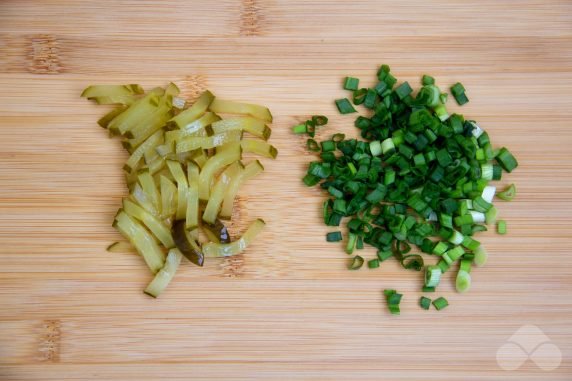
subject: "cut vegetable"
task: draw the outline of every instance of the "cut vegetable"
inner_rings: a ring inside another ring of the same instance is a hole
[[[216,155],[209,158],[199,175],[199,196],[200,200],[208,201],[213,178],[216,172],[229,165],[241,159],[241,148],[239,143],[230,143],[224,146],[225,150],[217,153]]]
[[[474,263],[479,267],[484,266],[486,263],[488,258],[488,254],[486,250],[483,246],[479,246],[474,252],[475,256],[474,257]]]
[[[179,153],[193,151],[199,149],[208,149],[218,147],[228,143],[239,142],[242,138],[242,131],[238,130],[229,131],[207,137],[191,137],[183,139],[177,142],[176,148],[176,152]]]
[[[225,225],[221,220],[217,219],[214,224],[203,224],[202,227],[206,234],[212,242],[226,244],[230,243],[231,241],[230,235]]]
[[[203,249],[205,257],[226,257],[238,254],[242,252],[250,245],[257,235],[261,232],[265,225],[265,222],[261,219],[256,219],[249,227],[239,240],[233,242],[228,244],[216,243],[211,242],[204,245]]]
[[[193,162],[187,162],[187,180],[189,185],[187,189],[186,219],[185,224],[186,229],[195,229],[199,224],[199,181],[200,177],[199,172],[199,167]]]
[[[367,113],[356,118],[355,123],[363,139],[332,138],[319,142],[314,140],[315,126],[311,120],[294,127],[294,133],[308,133],[307,149],[320,157],[310,162],[303,181],[307,186],[318,186],[326,192],[328,199],[324,202],[323,219],[326,225],[339,227],[344,219],[349,232],[340,238],[338,234],[327,237],[330,242],[346,238],[345,252],[349,254],[368,243],[376,249],[376,257],[366,261],[371,269],[393,256],[405,269],[422,270],[425,266],[426,288],[433,289],[439,282],[440,276],[460,260],[462,272],[458,275],[458,289],[464,292],[470,285],[470,261],[484,261],[480,242],[474,236],[496,222],[497,210],[492,203],[497,189],[490,182],[501,179],[503,171],[510,172],[518,166],[516,159],[505,147],[496,152],[486,131],[474,121],[465,119],[463,115],[450,113],[445,105],[447,97],[436,84],[435,78],[424,74],[421,88],[416,92],[408,82],[399,83],[387,65],[382,65],[377,74],[379,82],[370,88],[359,88],[359,79],[348,77],[344,82],[344,88],[352,91],[349,97],[355,105],[363,104]],[[458,104],[468,103],[466,91],[462,83],[456,83],[450,89]],[[357,112],[347,97],[334,101],[341,114]],[[424,266],[424,257],[423,253],[441,257],[436,265]],[[499,193],[499,198],[512,196],[510,187],[506,192]],[[502,234],[506,229],[504,223],[500,222],[497,230]],[[408,253],[416,247],[421,253]]]
[[[500,192],[496,195],[503,200],[508,201],[509,201],[513,200],[516,195],[516,188],[514,184],[511,184],[511,185],[501,192]]]
[[[242,103],[218,99],[214,99],[210,106],[210,110],[217,113],[222,113],[235,114],[248,115],[261,120],[271,123],[273,119],[271,114],[268,108],[261,106],[252,104]]]
[[[120,104],[99,120],[98,124],[108,130],[111,136],[122,135],[122,144],[130,155],[124,166],[125,177],[130,193],[116,217],[113,224],[131,243],[115,243],[107,249],[112,252],[136,250],[145,260],[156,277],[144,291],[155,298],[165,289],[172,278],[183,255],[199,267],[204,263],[203,247],[212,256],[226,256],[241,252],[255,237],[265,224],[258,219],[239,240],[232,243],[227,229],[219,218],[231,218],[233,201],[241,184],[264,169],[257,159],[245,166],[240,161],[242,151],[273,158],[278,154],[276,148],[265,142],[272,134],[267,124],[272,118],[268,109],[263,106],[216,100],[213,94],[206,90],[192,105],[179,96],[180,89],[172,82],[164,88],[155,88],[146,93],[137,85],[114,86],[91,86],[81,95],[101,104]],[[327,118],[318,116],[309,121],[313,127],[327,123]],[[216,112],[245,115],[223,120]],[[242,141],[243,131],[255,138]],[[209,242],[201,246],[206,236]]]
[[[182,257],[182,253],[177,249],[171,249],[167,255],[165,263],[163,267],[155,276],[155,277],[147,287],[144,292],[152,297],[157,298],[166,288],[173,278],[181,261]]]
[[[175,180],[177,185],[177,211],[175,217],[177,219],[185,219],[187,212],[188,188],[188,184],[187,177],[184,172],[182,165],[177,161],[167,160],[167,165],[171,174]]]
[[[386,289],[384,292],[390,313],[393,315],[399,315],[400,313],[400,308],[399,306],[403,295],[396,292],[396,290]]]
[[[457,274],[456,281],[456,290],[461,293],[466,292],[470,288],[471,282],[471,277],[469,273],[469,272],[463,270],[459,270]]]
[[[187,125],[188,125],[203,115],[211,104],[215,97],[210,91],[205,91],[197,100],[191,107],[185,110],[170,120],[170,122],[176,126],[181,129],[185,129]]]
[[[179,220],[174,223],[173,228],[173,237],[177,247],[186,258],[192,263],[198,266],[203,266],[204,260],[204,256],[198,243],[189,233],[186,229],[184,220]]]
[[[420,300],[420,305],[423,309],[428,310],[429,310],[431,303],[431,299],[430,299],[426,297],[421,297]]]
[[[202,219],[209,224],[214,224],[217,218],[220,209],[226,194],[229,190],[229,186],[237,176],[242,175],[243,169],[242,165],[237,162],[235,162],[228,167],[219,177],[213,189],[204,211]]]
[[[507,225],[505,221],[503,220],[499,220],[497,223],[497,230],[498,234],[499,234],[503,235],[507,233]]]
[[[159,240],[166,248],[172,248],[176,245],[173,240],[169,229],[154,216],[139,206],[128,199],[123,199],[123,209],[129,216],[138,220],[144,224]]]
[[[238,130],[247,132],[257,137],[267,140],[270,138],[271,132],[270,128],[261,120],[251,117],[237,117],[235,118],[231,118],[219,121],[212,124],[212,129],[215,134],[219,134],[227,131]]]
[[[121,209],[116,216],[113,225],[135,248],[139,254],[143,257],[148,266],[153,273],[157,272],[163,267],[165,256],[154,237],[142,226],[130,217],[124,212]]]
[[[448,300],[443,297],[438,297],[440,298],[435,299],[432,303],[435,307],[437,310],[441,310],[447,307],[448,305]]]
[[[242,152],[248,152],[263,156],[269,158],[275,159],[278,153],[277,149],[273,146],[265,142],[258,140],[245,139],[241,141]]]
[[[425,287],[435,287],[439,284],[441,277],[441,273],[442,275],[441,269],[437,266],[428,266],[426,267],[425,278]]]
[[[232,177],[225,194],[224,197],[220,214],[220,218],[225,219],[230,219],[232,214],[235,199],[238,193],[239,187],[250,179],[261,173],[264,169],[261,163],[257,160],[250,163],[245,167],[243,167],[239,174]]]

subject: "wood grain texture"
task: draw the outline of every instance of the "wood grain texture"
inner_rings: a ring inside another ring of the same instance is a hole
[[[0,7],[0,269],[0,380],[568,380],[572,378],[572,130],[569,116],[572,105],[572,3],[568,1],[378,1],[186,0],[151,1],[3,0]],[[519,195],[511,204],[499,202],[500,213],[508,222],[509,235],[501,237],[487,231],[482,240],[490,252],[489,266],[473,271],[474,286],[468,294],[456,295],[450,273],[439,290],[451,303],[446,311],[422,311],[418,306],[420,277],[389,262],[376,271],[347,272],[346,256],[338,246],[324,243],[325,228],[319,220],[321,194],[315,189],[306,189],[299,180],[312,156],[304,151],[302,139],[290,135],[290,126],[312,114],[331,115],[331,124],[320,132],[324,137],[338,131],[354,134],[353,116],[338,116],[331,100],[344,96],[340,80],[347,75],[359,76],[365,85],[372,84],[379,63],[390,63],[398,78],[417,83],[421,74],[432,73],[443,87],[462,80],[471,102],[460,110],[488,130],[495,144],[510,146],[521,166],[500,184],[517,183]],[[105,246],[120,237],[109,224],[125,192],[121,168],[127,154],[94,123],[106,110],[79,98],[80,90],[92,83],[140,83],[147,88],[174,80],[191,99],[207,87],[221,97],[267,104],[275,116],[272,141],[281,152],[276,162],[265,161],[266,172],[243,188],[237,203],[241,229],[258,216],[269,222],[260,240],[239,258],[209,261],[202,270],[185,264],[163,297],[154,301],[140,292],[151,278],[140,258],[130,254],[106,253]],[[530,359],[516,371],[505,371],[496,362],[496,352],[520,326],[537,325],[562,352],[562,363],[555,371],[542,371]],[[388,315],[381,293],[383,288],[396,288],[405,294],[400,318]]]

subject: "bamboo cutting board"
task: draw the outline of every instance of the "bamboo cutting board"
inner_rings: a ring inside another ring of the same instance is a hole
[[[572,3],[568,1],[310,1],[253,0],[193,1],[27,1],[5,0],[0,3],[0,311],[0,380],[572,380],[572,150]],[[320,222],[321,193],[304,187],[300,180],[311,157],[303,148],[303,140],[290,134],[289,127],[313,114],[328,114],[332,123],[320,133],[324,136],[340,131],[355,135],[352,116],[338,116],[332,100],[344,96],[340,80],[347,75],[359,76],[366,85],[373,84],[377,66],[388,62],[399,79],[417,84],[422,73],[433,74],[443,88],[462,80],[471,102],[462,108],[450,107],[481,123],[497,145],[507,145],[519,159],[520,167],[500,184],[517,183],[518,197],[512,204],[499,202],[501,214],[508,223],[509,234],[501,238],[490,231],[481,239],[491,254],[487,267],[473,271],[473,287],[467,295],[454,294],[452,274],[447,274],[436,296],[447,296],[451,306],[440,312],[418,308],[420,274],[406,271],[391,261],[376,270],[346,271],[347,257],[338,245],[325,243],[326,228]],[[240,192],[235,233],[259,216],[269,223],[261,238],[240,257],[209,261],[202,270],[185,262],[167,292],[156,301],[141,292],[151,277],[139,256],[105,252],[106,245],[120,238],[110,224],[125,191],[120,167],[126,157],[117,140],[109,140],[95,121],[107,110],[78,97],[88,83],[139,83],[148,88],[171,81],[180,85],[185,95],[192,98],[207,87],[222,98],[267,104],[275,115],[272,140],[280,152],[277,162],[264,161],[266,171]],[[401,317],[389,316],[382,295],[383,288],[394,288],[404,293]]]

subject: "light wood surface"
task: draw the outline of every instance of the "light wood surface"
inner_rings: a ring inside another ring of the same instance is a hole
[[[0,380],[545,380],[572,379],[572,189],[572,3],[568,1],[282,1],[278,0],[60,1],[5,0],[0,3],[0,339]],[[303,140],[289,134],[290,126],[312,114],[330,115],[332,123],[321,132],[323,137],[338,131],[354,134],[353,116],[338,116],[332,100],[345,95],[340,82],[345,75],[359,76],[365,84],[373,84],[377,65],[388,62],[399,79],[417,83],[423,73],[433,74],[442,87],[462,80],[471,102],[459,111],[481,123],[497,145],[507,145],[517,156],[521,166],[500,184],[517,183],[519,197],[511,203],[498,202],[501,213],[508,223],[509,234],[502,237],[488,231],[482,240],[490,252],[489,265],[473,272],[473,288],[465,295],[455,294],[450,273],[437,293],[450,299],[449,309],[424,311],[417,306],[421,278],[390,261],[377,270],[346,271],[346,256],[337,244],[326,244],[319,217],[321,193],[303,186],[300,179],[311,156],[303,148]],[[104,247],[119,238],[110,223],[125,190],[120,168],[126,157],[117,140],[109,140],[95,122],[106,110],[78,97],[85,85],[103,83],[140,83],[147,88],[173,80],[191,97],[207,87],[222,98],[267,104],[275,115],[272,142],[281,150],[277,162],[265,161],[266,172],[240,191],[237,232],[258,216],[269,222],[260,239],[242,257],[208,261],[203,270],[185,263],[166,293],[156,301],[141,292],[151,277],[140,257],[106,252]],[[563,353],[560,368],[545,372],[529,360],[517,371],[504,371],[496,362],[497,351],[521,325],[537,325]],[[388,315],[381,291],[393,287],[404,293],[401,317]]]

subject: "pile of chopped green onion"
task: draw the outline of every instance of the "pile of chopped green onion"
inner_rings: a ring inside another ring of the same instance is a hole
[[[421,88],[415,93],[408,81],[398,84],[387,65],[382,65],[377,74],[379,82],[373,88],[360,88],[358,78],[345,78],[344,89],[351,91],[351,97],[334,101],[341,114],[357,112],[354,106],[363,105],[370,116],[358,116],[354,123],[364,140],[348,139],[341,133],[318,144],[314,139],[315,129],[327,123],[327,117],[317,116],[293,128],[295,134],[308,134],[307,147],[319,154],[319,159],[311,162],[303,181],[308,186],[319,186],[329,195],[323,206],[323,218],[326,225],[339,228],[343,219],[349,231],[345,236],[338,230],[327,233],[328,242],[344,242],[345,250],[350,256],[367,244],[377,248],[377,256],[367,262],[368,268],[374,269],[393,256],[406,269],[425,272],[424,291],[434,291],[441,279],[441,275],[459,263],[456,281],[457,292],[467,291],[471,284],[470,270],[473,264],[480,266],[486,264],[487,252],[475,237],[476,233],[487,230],[487,225],[497,224],[497,233],[506,234],[506,221],[497,221],[497,210],[493,204],[495,193],[501,200],[510,200],[517,194],[514,185],[497,194],[490,181],[501,179],[503,172],[512,172],[519,164],[507,148],[494,149],[488,134],[475,122],[455,113],[450,114],[446,107],[447,97],[435,83],[434,78],[424,74]],[[450,90],[457,103],[463,105],[469,101],[464,86],[457,82]],[[399,313],[400,294],[385,290],[391,313]],[[351,259],[348,269],[357,270],[367,261],[358,255]],[[445,298],[437,298],[432,304],[439,310],[449,305]],[[426,310],[430,307],[431,299],[423,297],[419,305]]]

